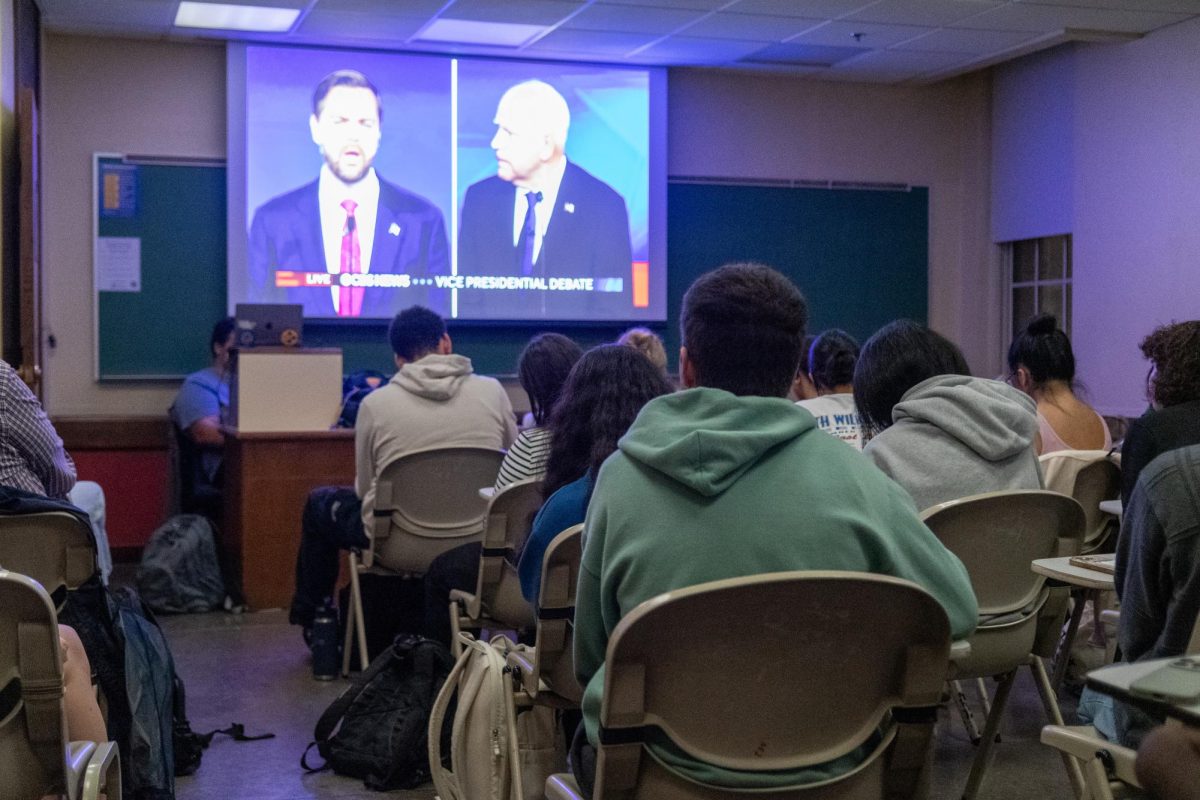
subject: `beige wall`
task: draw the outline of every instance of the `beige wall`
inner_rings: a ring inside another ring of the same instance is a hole
[[[782,77],[759,77],[713,71],[672,71],[669,83],[668,170],[671,175],[896,182],[930,187],[929,298],[931,325],[961,344],[977,375],[997,372],[1000,283],[989,238],[990,75],[982,73],[928,87],[897,87],[795,80]]]
[[[15,113],[16,104],[15,73],[14,7],[12,2],[0,2],[0,186],[6,185],[5,181],[10,164],[14,161],[13,150],[16,146]],[[3,224],[3,204],[0,204],[0,252],[3,252],[4,229]],[[3,304],[0,304],[0,349],[3,345]]]
[[[225,110],[225,52],[222,46],[46,35],[43,54],[42,138],[43,302],[45,332],[54,336],[58,346],[45,349],[46,405],[53,416],[120,415],[164,415],[178,385],[95,383],[94,378],[94,327],[91,272],[92,156],[95,152],[224,158],[226,145]],[[137,319],[126,320],[126,335],[138,336]]]
[[[1144,383],[1147,367],[1137,345],[1153,327],[1175,320],[1200,319],[1200,226],[1197,222],[1200,196],[1200,20],[1189,20],[1121,45],[1082,45],[997,69],[995,94],[1015,111],[995,119],[997,175],[1013,175],[993,195],[998,238],[1018,239],[1065,232],[1073,233],[1073,340],[1078,372],[1098,410],[1107,414],[1137,415],[1146,409]],[[1045,228],[1046,219],[1062,220],[1063,230]]]
[[[798,178],[900,182],[930,187],[930,313],[932,325],[961,343],[977,373],[997,371],[999,290],[989,237],[990,77],[985,73],[929,87],[886,87],[813,82],[710,71],[672,70],[668,82],[668,170],[669,174],[742,178]],[[90,270],[90,156],[95,151],[217,157],[225,156],[224,51],[221,47],[51,35],[45,43],[43,83],[43,219],[56,221],[44,232],[45,316],[59,344],[46,358],[48,407],[56,415],[161,414],[171,401],[174,386],[98,385],[92,379],[93,330]],[[136,320],[129,320],[130,335],[136,335]]]

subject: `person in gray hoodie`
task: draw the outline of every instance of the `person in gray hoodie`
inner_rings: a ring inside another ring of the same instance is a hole
[[[515,419],[507,393],[498,381],[473,374],[471,360],[452,353],[452,343],[441,316],[423,307],[413,306],[397,314],[388,331],[398,371],[389,382],[363,399],[355,425],[355,487],[320,487],[310,492],[303,512],[301,541],[296,566],[296,587],[288,619],[303,627],[306,642],[315,612],[330,594],[338,575],[338,550],[369,545],[364,529],[373,519],[376,478],[383,468],[397,458],[420,450],[449,447],[475,447],[505,449],[517,438]]]
[[[983,492],[1043,488],[1035,445],[1038,428],[1035,404],[1026,394],[1002,382],[972,377],[959,347],[935,332],[910,320],[899,320],[884,327],[864,344],[854,375],[854,396],[862,422],[864,439],[869,440],[864,451],[878,467],[908,491],[919,509]]]

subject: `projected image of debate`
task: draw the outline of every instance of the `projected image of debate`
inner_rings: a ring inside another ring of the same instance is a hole
[[[300,302],[308,319],[388,319],[404,307],[420,302],[448,317],[465,320],[653,320],[665,317],[665,264],[651,258],[664,232],[651,221],[651,82],[649,72],[608,67],[253,46],[246,49],[246,264],[230,257],[230,295],[243,302]]]

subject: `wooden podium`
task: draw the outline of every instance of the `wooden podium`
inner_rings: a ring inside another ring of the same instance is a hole
[[[355,476],[353,430],[332,429],[340,412],[342,359],[341,350],[270,347],[241,350],[234,359],[231,386],[231,425],[225,429],[223,546],[227,564],[238,572],[247,603],[255,609],[287,607],[291,601],[304,502],[310,490],[323,485],[352,485]]]
[[[232,428],[226,431],[223,541],[229,565],[239,565],[246,602],[254,609],[289,607],[294,588],[294,577],[304,503],[310,489],[325,485],[352,485],[355,475],[353,430],[343,429],[308,432],[243,432]]]

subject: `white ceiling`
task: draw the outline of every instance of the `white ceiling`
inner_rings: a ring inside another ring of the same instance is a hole
[[[1200,14],[1200,0],[245,0],[251,4],[299,9],[301,13],[290,33],[272,35],[179,29],[172,26],[179,0],[37,0],[48,31],[179,39],[206,38],[588,61],[643,65],[676,66],[689,65],[777,72],[823,79],[891,83],[936,81],[1070,41],[1125,41]],[[545,26],[543,32],[519,48],[423,43],[419,35],[435,18]]]

